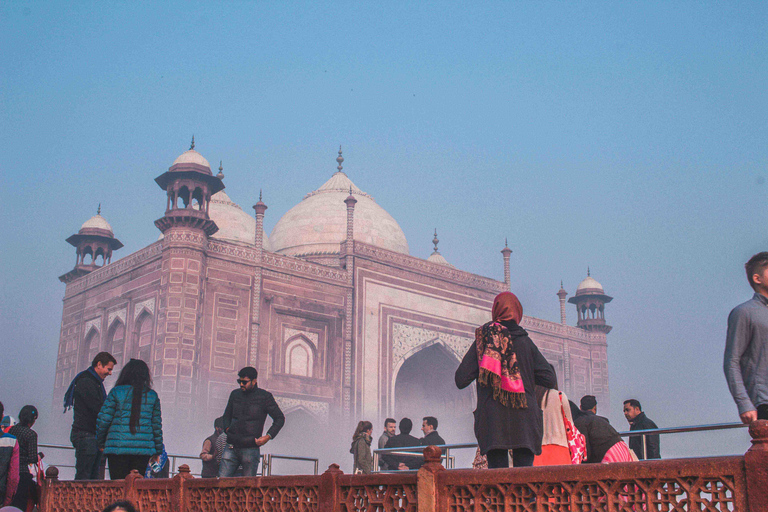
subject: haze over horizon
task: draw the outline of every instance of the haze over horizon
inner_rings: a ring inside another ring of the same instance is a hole
[[[766,4],[639,3],[422,3],[412,5],[336,2],[330,5],[294,2],[268,4],[180,2],[146,4],[71,2],[3,2],[0,9],[0,165],[4,181],[0,333],[1,400],[10,414],[29,402],[41,408],[41,425],[72,420],[51,405],[64,287],[57,278],[74,267],[74,249],[64,241],[96,212],[97,204],[125,246],[112,256],[115,262],[155,241],[159,234],[153,223],[165,210],[165,195],[153,181],[187,148],[194,133],[197,150],[216,167],[222,160],[227,194],[247,212],[263,190],[267,234],[285,212],[334,174],[339,143],[343,146],[344,172],[397,220],[407,237],[411,255],[426,258],[432,251],[433,229],[437,229],[442,255],[459,269],[503,280],[501,249],[506,238],[512,251],[512,287],[528,315],[558,322],[560,280],[571,297],[588,270],[614,299],[607,307],[611,403],[597,406],[619,431],[628,428],[620,409],[624,399],[636,397],[659,427],[739,421],[721,369],[728,311],[752,296],[742,266],[752,254],[767,249],[766,175],[768,171],[768,41]],[[712,454],[745,452],[750,436],[741,431],[662,438],[662,456],[693,455],[703,446]],[[568,324],[576,325],[575,309],[568,304]]]

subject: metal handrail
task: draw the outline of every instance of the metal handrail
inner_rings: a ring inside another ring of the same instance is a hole
[[[619,432],[621,437],[642,436],[642,445],[644,458],[647,458],[646,435],[682,433],[721,430],[728,429],[745,428],[749,425],[741,423],[736,422],[732,423],[724,423],[649,429]],[[374,472],[379,471],[379,454],[412,455],[412,452],[420,452],[426,447],[422,445],[421,446],[388,448],[382,448],[373,450],[374,463]],[[455,464],[451,462],[450,449],[478,448],[478,443],[459,443],[455,444],[434,445],[443,450],[443,458],[448,460],[446,467],[451,470]]]
[[[296,456],[291,456],[275,454],[266,454],[263,456],[262,475],[265,476],[272,476],[272,463],[273,459],[313,462],[314,466],[314,475],[318,475],[319,467],[319,460],[315,458]]]
[[[314,463],[314,475],[318,475],[319,469],[319,460],[315,458],[274,454],[261,454],[261,476],[272,476],[272,460],[275,459],[305,461]],[[177,454],[168,453],[169,465],[169,476],[172,477],[178,473],[177,468],[177,459],[188,459],[197,461],[201,460],[199,455]],[[45,448],[75,451],[74,446],[46,443],[38,443],[38,448]],[[70,468],[75,469],[76,466],[72,464],[55,464],[59,468]],[[200,476],[200,473],[191,473],[195,476]]]

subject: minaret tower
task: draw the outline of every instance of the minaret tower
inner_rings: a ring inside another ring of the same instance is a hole
[[[606,295],[601,284],[591,277],[590,271],[588,267],[588,276],[578,286],[575,295],[568,300],[568,302],[576,305],[578,316],[577,327],[590,331],[609,333],[612,327],[606,324],[604,313],[604,305],[611,301],[612,297]]]
[[[77,234],[71,236],[65,240],[76,248],[76,264],[73,270],[59,277],[62,282],[68,283],[111,262],[112,252],[124,246],[114,235],[112,228],[100,213],[101,209],[99,204],[97,214],[83,224]]]
[[[210,340],[203,340],[203,298],[205,294],[209,237],[219,229],[208,213],[211,196],[224,188],[222,180],[212,174],[209,162],[196,151],[193,137],[190,149],[179,156],[167,171],[154,180],[167,194],[165,215],[154,222],[163,234],[160,298],[157,319],[157,335],[148,358],[163,403],[174,415],[164,415],[171,427],[180,429],[206,410],[207,389],[197,389],[200,378],[200,354],[210,350]]]
[[[566,325],[566,306],[565,308],[566,297],[568,294],[564,289],[562,279],[561,281],[561,286],[557,294],[559,298],[560,308],[560,317],[562,325]]]
[[[511,285],[510,262],[510,257],[513,251],[508,247],[507,239],[505,237],[505,247],[501,251],[504,261],[504,281],[507,289],[511,291]]]

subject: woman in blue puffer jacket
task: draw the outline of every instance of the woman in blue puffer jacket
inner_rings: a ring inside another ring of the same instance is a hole
[[[160,404],[158,395],[151,387],[151,378],[147,364],[143,360],[131,359],[123,368],[114,387],[110,392],[98,415],[97,426],[97,439],[108,459],[111,480],[124,479],[134,468],[143,474],[150,460],[156,460],[164,450]]]

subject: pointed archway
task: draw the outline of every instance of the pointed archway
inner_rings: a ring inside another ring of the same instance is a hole
[[[438,342],[423,348],[406,359],[397,372],[394,388],[394,408],[395,416],[398,420],[404,417],[410,418],[414,425],[412,435],[421,437],[420,427],[424,416],[435,416],[439,422],[438,430],[447,443],[465,442],[468,435],[472,436],[474,402],[473,398],[474,386],[459,390],[454,383],[454,374],[460,362],[454,354]]]

